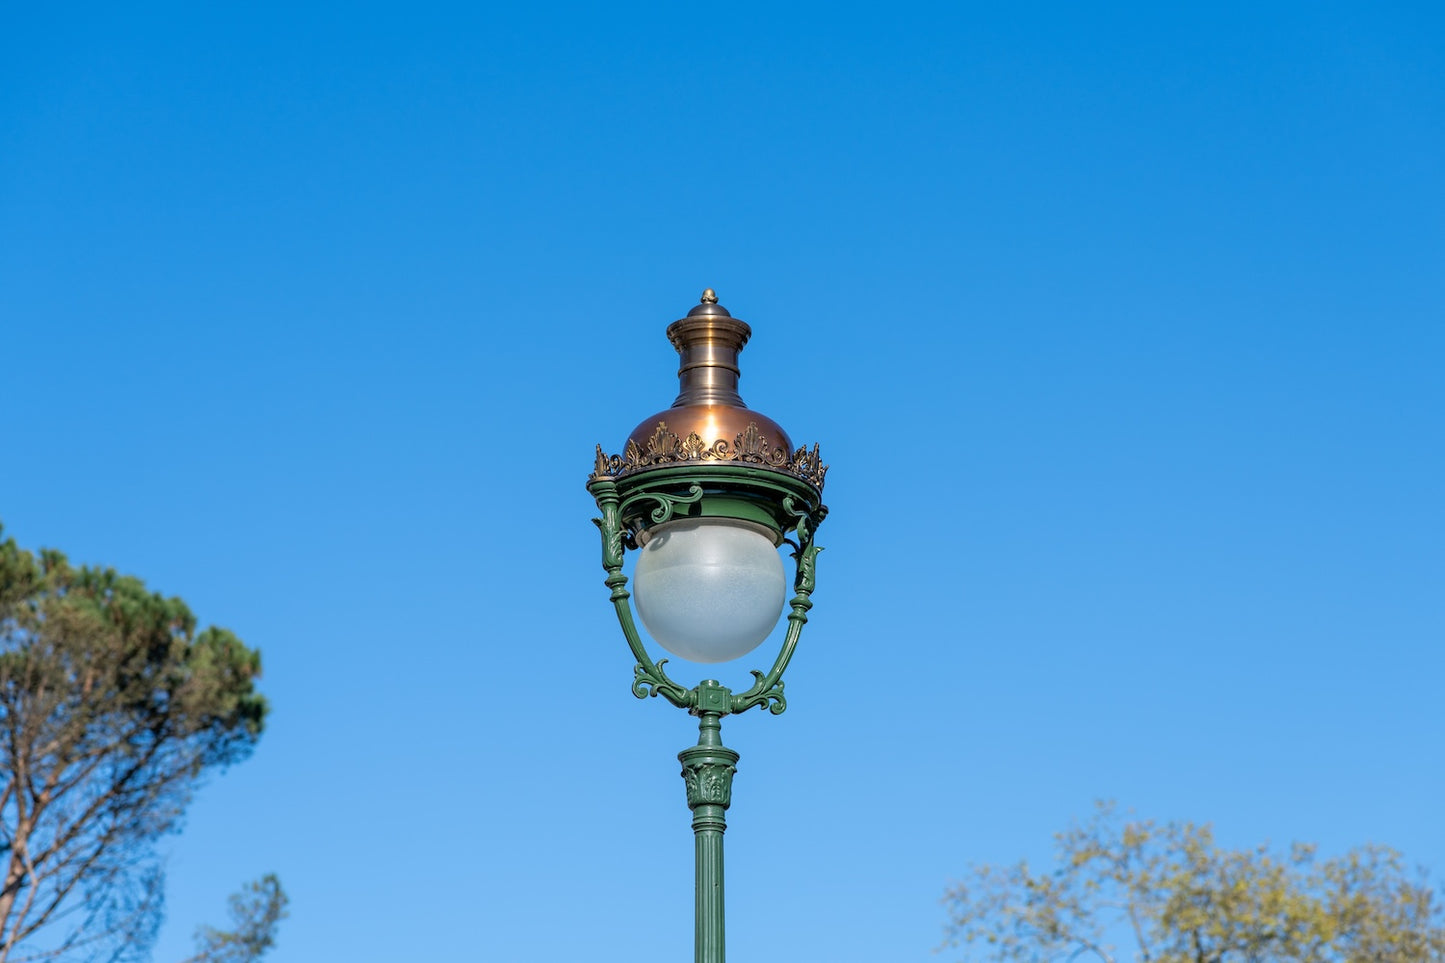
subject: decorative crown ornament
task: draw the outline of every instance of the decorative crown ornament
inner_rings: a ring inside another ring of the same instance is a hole
[[[818,444],[810,451],[802,446],[790,455],[787,450],[772,447],[754,421],[730,443],[720,438],[708,446],[695,430],[682,440],[668,428],[666,421],[660,421],[643,448],[631,439],[621,455],[606,455],[599,444],[596,450],[596,466],[588,481],[606,477],[616,478],[645,469],[691,461],[733,462],[758,466],[789,474],[822,491],[828,467],[821,463]]]

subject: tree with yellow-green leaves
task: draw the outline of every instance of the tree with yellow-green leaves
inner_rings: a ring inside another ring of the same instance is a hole
[[[1364,846],[1336,858],[1319,859],[1313,846],[1297,844],[1282,852],[1270,848],[1230,849],[1217,844],[1210,826],[1125,819],[1103,804],[1091,821],[1056,835],[1056,866],[1037,874],[1026,865],[974,867],[970,879],[949,889],[944,899],[949,915],[947,947],[963,950],[963,960],[1028,963],[1093,959],[1102,963],[1445,963],[1445,927],[1440,898],[1421,875],[1406,872],[1400,853],[1380,846]]]

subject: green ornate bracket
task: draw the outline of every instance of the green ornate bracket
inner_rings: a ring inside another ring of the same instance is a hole
[[[696,693],[668,678],[662,667],[667,659],[654,663],[648,654],[636,627],[626,587],[628,579],[622,572],[625,539],[629,537],[621,521],[621,501],[614,483],[596,485],[594,492],[602,517],[592,519],[602,534],[603,566],[607,573],[605,583],[611,591],[611,598],[625,638],[637,662],[631,689],[637,698],[661,695],[678,708],[692,709],[696,704]],[[663,499],[658,499],[670,518],[673,506]]]
[[[639,698],[661,696],[674,705],[697,714],[733,715],[755,707],[765,707],[773,714],[781,714],[787,707],[782,677],[798,645],[816,583],[816,557],[822,549],[814,543],[814,532],[828,512],[810,483],[777,472],[732,465],[705,466],[693,464],[638,472],[628,477],[594,474],[588,485],[603,515],[593,520],[601,533],[603,565],[619,624],[636,661],[631,691]],[[763,523],[790,537],[796,568],[786,634],[779,654],[767,674],[752,669],[753,685],[736,694],[712,679],[688,689],[665,674],[666,658],[654,662],[646,651],[636,624],[622,567],[626,548],[635,548],[639,532],[677,517],[734,517]],[[599,449],[599,466],[607,464]]]
[[[754,684],[747,690],[731,697],[730,712],[740,713],[755,706],[765,707],[773,714],[781,714],[787,707],[782,676],[791,659],[812,606],[811,596],[816,582],[816,557],[823,549],[814,543],[812,533],[826,511],[821,505],[816,508],[799,507],[791,496],[786,496],[781,505],[796,520],[792,530],[797,539],[792,556],[796,562],[794,585],[795,594],[790,603],[789,623],[781,651],[767,675],[753,669]]]

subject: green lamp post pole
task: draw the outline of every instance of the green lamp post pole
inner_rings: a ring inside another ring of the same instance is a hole
[[[607,456],[599,445],[588,489],[598,504],[605,578],[621,629],[636,661],[632,690],[636,697],[659,696],[699,718],[699,741],[679,754],[695,839],[696,869],[695,963],[725,963],[723,840],[738,754],[721,743],[721,718],[757,707],[778,715],[786,709],[782,679],[808,617],[815,580],[815,530],[828,512],[820,499],[827,469],[819,460],[818,446],[795,448],[782,428],[764,415],[746,408],[737,390],[738,355],[752,333],[748,325],[730,315],[710,289],[688,315],[669,326],[667,335],[680,354],[680,391],[672,407],[639,423],[619,455]],[[770,671],[752,670],[752,684],[738,693],[712,678],[687,689],[665,674],[666,658],[653,662],[642,641],[633,614],[633,595],[644,626],[655,641],[674,655],[701,663],[724,663],[743,657],[760,645],[778,623],[788,591],[779,548],[786,544],[795,563],[787,629]],[[631,593],[622,570],[626,551],[637,553]]]

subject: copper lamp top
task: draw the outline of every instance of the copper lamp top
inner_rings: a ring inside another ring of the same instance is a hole
[[[706,448],[720,441],[732,445],[753,425],[772,449],[791,453],[793,444],[786,433],[775,421],[746,407],[737,389],[740,372],[737,358],[752,333],[746,322],[732,317],[711,288],[704,291],[699,304],[667,328],[667,336],[680,355],[679,379],[680,391],[670,408],[643,420],[629,435],[628,441],[643,449],[661,426],[681,440],[695,433]]]

